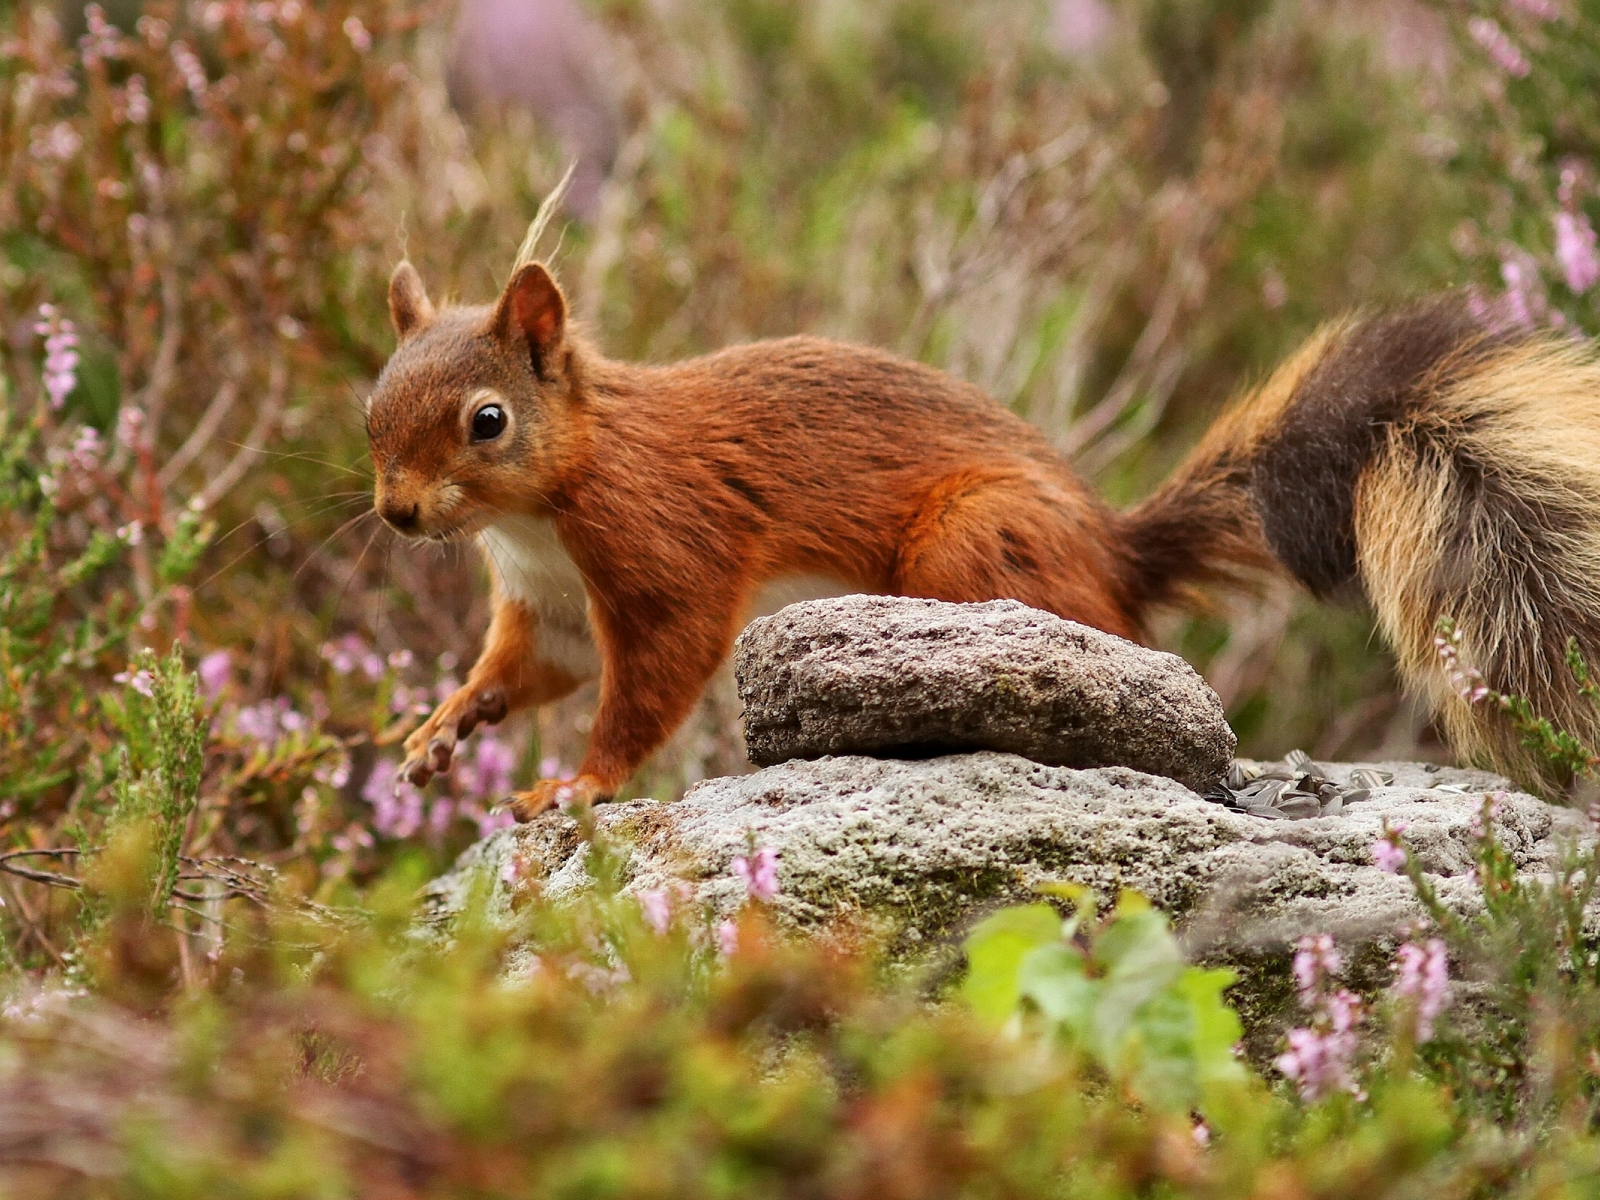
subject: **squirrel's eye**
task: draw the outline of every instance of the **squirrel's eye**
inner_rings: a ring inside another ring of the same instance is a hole
[[[506,417],[502,408],[498,405],[489,404],[479,408],[472,418],[471,429],[473,440],[478,441],[492,440],[502,433],[506,425]]]

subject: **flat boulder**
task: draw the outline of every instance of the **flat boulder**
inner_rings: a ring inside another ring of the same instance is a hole
[[[1012,601],[960,604],[901,597],[849,596],[794,604],[752,623],[739,637],[734,652],[749,758],[759,766],[842,754],[914,759],[955,752],[987,750],[1014,754],[1044,765],[1082,768],[1122,766],[1205,790],[1223,778],[1237,743],[1217,695],[1185,660]]]
[[[986,752],[913,761],[892,761],[853,756],[789,762],[748,775],[703,781],[676,802],[629,801],[596,808],[597,834],[624,855],[624,890],[687,889],[696,908],[724,917],[737,909],[746,894],[729,865],[753,845],[775,849],[779,857],[776,916],[796,929],[820,929],[841,918],[880,927],[902,951],[959,936],[974,919],[1002,904],[1036,900],[1040,884],[1086,884],[1108,899],[1124,886],[1139,890],[1174,917],[1196,955],[1222,961],[1282,952],[1307,932],[1328,932],[1346,944],[1380,943],[1423,914],[1409,880],[1375,866],[1370,849],[1388,826],[1404,824],[1406,840],[1445,903],[1467,912],[1478,902],[1474,831],[1489,793],[1497,796],[1496,832],[1522,872],[1545,876],[1558,861],[1563,841],[1591,836],[1583,815],[1507,789],[1506,781],[1482,772],[1408,764],[1380,764],[1390,781],[1336,814],[1296,820],[1264,818],[1206,799],[1170,780],[1120,767],[1081,770],[1047,766],[1017,756]],[[441,918],[463,907],[474,887],[486,888],[493,908],[503,908],[521,891],[557,900],[590,886],[587,845],[574,818],[554,810],[523,826],[493,835],[465,853],[454,871],[431,885],[433,909]],[[1334,764],[1320,768],[1343,784],[1358,766]]]

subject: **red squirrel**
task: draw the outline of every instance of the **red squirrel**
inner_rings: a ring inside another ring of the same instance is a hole
[[[600,694],[589,745],[575,780],[542,780],[509,802],[521,821],[558,803],[609,799],[683,721],[767,586],[795,577],[826,578],[839,590],[971,601],[1008,598],[1136,640],[1154,607],[1189,600],[1195,587],[1277,566],[1323,596],[1357,582],[1372,603],[1409,686],[1430,696],[1457,751],[1537,783],[1550,782],[1496,705],[1472,704],[1439,669],[1434,637],[1441,616],[1455,620],[1463,653],[1496,689],[1527,695],[1541,712],[1592,738],[1597,717],[1559,665],[1569,636],[1592,658],[1600,642],[1600,371],[1590,345],[1486,324],[1456,295],[1326,327],[1225,413],[1166,484],[1128,512],[1113,511],[1079,479],[1041,433],[969,383],[880,350],[805,337],[756,342],[664,367],[610,361],[572,327],[562,290],[542,262],[521,262],[494,305],[433,308],[415,268],[403,261],[390,279],[389,304],[399,343],[371,394],[367,417],[378,514],[403,536],[440,541],[477,538],[493,577],[493,614],[483,651],[467,680],[407,741],[402,778],[424,785],[475,726],[562,697],[598,673]]]

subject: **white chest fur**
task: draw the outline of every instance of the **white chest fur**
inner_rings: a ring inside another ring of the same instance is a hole
[[[598,672],[599,664],[587,616],[587,595],[581,573],[563,546],[550,520],[523,516],[503,518],[479,533],[480,545],[505,597],[525,604],[537,616],[539,656],[567,670],[579,678],[589,678]]]

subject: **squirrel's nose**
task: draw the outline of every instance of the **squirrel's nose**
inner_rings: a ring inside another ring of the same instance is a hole
[[[419,506],[414,502],[409,505],[403,505],[386,500],[378,506],[378,513],[383,520],[398,531],[404,533],[415,532],[418,526],[419,516]]]

